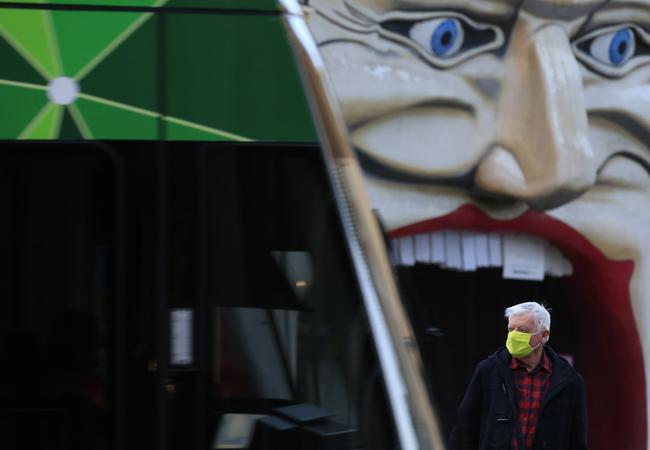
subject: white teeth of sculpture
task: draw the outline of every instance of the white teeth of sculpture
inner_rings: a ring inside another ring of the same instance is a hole
[[[573,269],[570,261],[554,246],[544,239],[539,237],[513,233],[485,233],[469,231],[444,230],[392,239],[392,257],[396,265],[411,266],[417,264],[433,264],[446,269],[471,272],[485,268],[503,268],[503,277],[510,278],[541,280],[545,275],[559,277],[572,275]]]

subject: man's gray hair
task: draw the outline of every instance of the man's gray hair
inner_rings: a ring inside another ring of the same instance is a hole
[[[551,320],[549,311],[542,305],[536,302],[525,302],[506,308],[505,311],[505,317],[509,319],[514,316],[519,316],[525,314],[530,314],[532,317],[537,327],[536,331],[545,330],[550,330],[550,324]]]

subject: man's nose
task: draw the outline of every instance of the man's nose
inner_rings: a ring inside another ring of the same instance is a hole
[[[497,109],[497,127],[495,144],[478,166],[475,180],[477,188],[487,193],[524,200],[537,209],[549,209],[571,200],[595,183],[597,165],[588,138],[588,128],[581,74],[565,31],[558,25],[547,25],[533,32],[526,23],[518,23],[513,30],[512,39],[505,60],[507,71]]]

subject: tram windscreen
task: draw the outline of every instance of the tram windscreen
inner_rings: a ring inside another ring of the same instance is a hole
[[[46,447],[57,450],[107,449],[266,448],[286,441],[278,422],[293,427],[289,448],[314,448],[319,445],[335,445],[339,448],[393,448],[395,438],[377,360],[332,193],[318,147],[307,145],[159,142],[48,142],[5,143],[0,154],[0,296],[4,301],[0,318],[0,348],[3,364],[0,373],[0,432],[9,449]]]

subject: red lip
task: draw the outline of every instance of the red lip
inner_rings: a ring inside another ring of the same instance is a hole
[[[483,232],[512,231],[543,237],[560,249],[573,265],[574,274],[570,279],[569,293],[574,313],[577,341],[576,367],[586,380],[590,448],[600,450],[623,449],[642,449],[646,447],[647,425],[646,382],[641,344],[631,306],[629,288],[634,266],[634,261],[612,261],[576,230],[564,223],[541,212],[529,211],[515,219],[503,221],[492,219],[474,205],[464,205],[448,215],[399,228],[389,232],[392,238],[446,229],[479,231]]]

